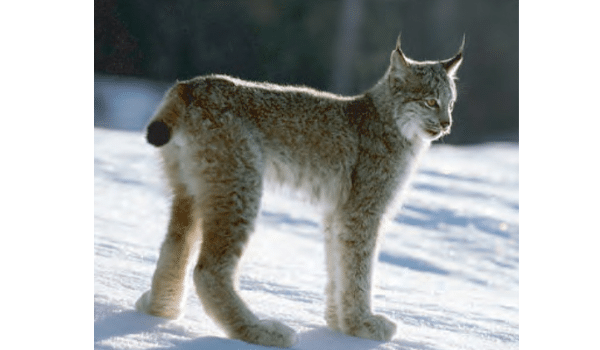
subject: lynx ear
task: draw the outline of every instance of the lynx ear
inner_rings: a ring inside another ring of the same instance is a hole
[[[462,43],[459,49],[457,54],[452,58],[440,62],[446,71],[448,75],[453,77],[460,66],[462,62],[463,58],[463,51],[465,43],[465,35],[463,35],[463,38]]]
[[[410,72],[407,68],[410,66],[409,61],[406,57],[401,50],[401,32],[397,38],[396,49],[392,52],[390,60],[391,66],[393,70],[398,72],[401,77],[403,77]]]
[[[401,51],[400,49],[401,47],[401,32],[400,32],[397,38],[396,46],[396,50]]]

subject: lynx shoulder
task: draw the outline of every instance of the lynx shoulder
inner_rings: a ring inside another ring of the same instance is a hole
[[[328,282],[326,288],[325,320],[330,328],[350,335],[377,340],[390,340],[395,333],[396,324],[387,317],[373,313],[371,304],[372,266],[377,250],[378,233],[385,213],[406,187],[420,157],[432,141],[449,133],[452,122],[451,112],[456,99],[455,74],[462,61],[463,44],[457,54],[448,60],[419,62],[407,58],[401,50],[399,36],[387,70],[371,90],[356,96],[346,97],[309,88],[250,82],[223,75],[208,75],[176,83],[167,93],[147,129],[147,142],[159,147],[173,195],[170,223],[150,289],[136,303],[138,310],[157,316],[176,318],[180,316],[185,299],[188,265],[194,264],[193,281],[205,311],[233,338],[268,346],[291,346],[296,340],[295,331],[278,321],[258,319],[236,292],[234,280],[237,265],[254,226],[265,182],[285,184],[307,194],[311,200],[324,204],[323,228],[325,236]]]

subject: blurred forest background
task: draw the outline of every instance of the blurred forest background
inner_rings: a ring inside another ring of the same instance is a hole
[[[458,49],[464,32],[466,39],[463,65],[459,71],[458,100],[453,113],[454,119],[452,133],[444,138],[444,143],[459,144],[492,141],[518,141],[519,108],[518,93],[519,62],[518,58],[518,0],[251,0],[228,1],[170,0],[95,0],[94,20],[95,62],[95,126],[112,127],[100,118],[98,106],[109,103],[102,98],[119,98],[119,94],[100,94],[99,84],[110,80],[119,81],[121,76],[147,79],[158,82],[164,90],[177,79],[182,80],[209,73],[223,73],[250,80],[303,85],[343,94],[357,94],[373,86],[386,70],[398,33],[402,31],[402,49],[407,56],[419,60],[447,59],[454,55]]]

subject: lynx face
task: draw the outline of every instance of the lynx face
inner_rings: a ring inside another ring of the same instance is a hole
[[[399,48],[399,41],[397,48],[392,52],[389,76],[389,87],[395,103],[394,112],[396,121],[403,134],[410,139],[417,137],[430,142],[450,133],[452,121],[451,113],[457,96],[454,74],[462,61],[462,46],[458,55],[449,60],[434,62],[416,62],[406,57]]]
[[[413,139],[416,135],[422,139],[432,141],[437,139],[444,135],[449,134],[452,122],[452,118],[451,114],[456,97],[454,82],[446,77],[440,76],[446,81],[438,82],[434,81],[436,86],[426,86],[431,84],[419,84],[410,89],[416,93],[408,95],[405,90],[398,94],[395,111],[396,121],[406,138]],[[434,71],[435,67],[420,67],[424,69],[426,74],[432,74],[428,70]]]

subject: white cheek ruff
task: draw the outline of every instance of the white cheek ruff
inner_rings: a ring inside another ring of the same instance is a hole
[[[414,120],[408,120],[403,122],[399,122],[400,130],[403,135],[408,139],[411,140],[418,136],[421,136],[419,132],[419,128],[416,124]]]
[[[402,135],[409,140],[416,141],[414,140],[420,139],[426,141],[432,140],[432,136],[427,134],[423,129],[419,121],[418,117],[411,113],[407,113],[403,118],[396,118],[397,124]]]
[[[409,112],[404,114],[402,118],[399,118],[398,111],[394,111],[394,118],[400,131],[403,136],[409,140],[413,140],[412,139],[419,134],[417,134],[418,130],[418,125],[416,125],[415,121],[412,117],[412,113]]]
[[[427,132],[422,125],[420,121],[420,117],[410,112],[405,113],[403,118],[398,118],[396,113],[396,122],[402,135],[409,140],[413,140],[419,139],[425,141],[432,141],[437,139],[443,135],[440,133],[433,135]]]

